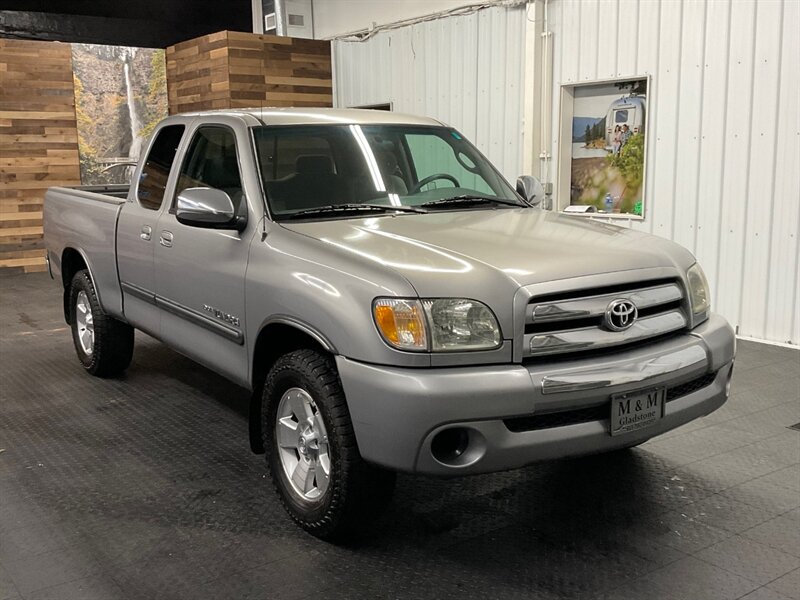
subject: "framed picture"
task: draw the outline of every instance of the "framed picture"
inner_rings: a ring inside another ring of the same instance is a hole
[[[574,213],[641,219],[645,217],[645,179],[646,169],[649,76],[562,86],[559,161],[559,210]]]

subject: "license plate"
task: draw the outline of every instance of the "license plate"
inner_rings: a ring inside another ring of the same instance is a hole
[[[612,436],[620,435],[637,431],[655,425],[663,416],[666,388],[661,388],[632,392],[611,396],[611,423],[610,432]]]

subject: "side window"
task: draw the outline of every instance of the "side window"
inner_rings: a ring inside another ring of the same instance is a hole
[[[198,187],[214,188],[226,192],[232,200],[235,208],[239,211],[243,196],[241,178],[237,158],[235,134],[229,128],[218,126],[204,126],[197,130],[186,153],[181,169],[175,194],[176,198],[184,189]]]
[[[181,125],[171,125],[160,129],[155,139],[142,169],[137,189],[137,199],[142,207],[151,210],[158,210],[163,200],[166,185],[185,127]]]
[[[421,181],[429,176],[442,173],[450,174],[456,178],[461,187],[492,195],[495,195],[491,187],[479,173],[470,171],[464,167],[475,168],[475,164],[462,152],[459,156],[465,164],[461,164],[457,158],[453,148],[439,136],[430,134],[407,134],[406,139],[416,171],[417,181]],[[440,180],[431,183],[431,187],[452,186],[452,183]]]

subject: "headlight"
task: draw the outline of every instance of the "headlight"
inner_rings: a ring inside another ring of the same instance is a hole
[[[495,316],[487,306],[477,301],[465,299],[424,299],[422,303],[431,328],[432,351],[483,350],[497,348],[501,341],[500,329]]]
[[[693,325],[697,325],[706,319],[710,310],[710,291],[706,277],[698,262],[687,270],[687,277],[689,288],[689,295],[690,303],[693,315]]]
[[[502,341],[499,325],[492,311],[484,304],[474,300],[445,298],[416,300],[412,299],[380,298],[373,302],[373,314],[377,328],[384,340],[393,347],[404,350],[441,352],[454,351],[487,350],[499,347]]]

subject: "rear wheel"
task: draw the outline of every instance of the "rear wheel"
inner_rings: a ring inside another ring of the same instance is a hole
[[[355,533],[389,503],[394,486],[395,474],[365,463],[359,453],[348,409],[335,365],[330,357],[313,350],[298,350],[281,357],[272,368],[265,383],[262,401],[262,433],[267,462],[273,484],[284,507],[293,520],[307,531],[320,538],[331,540],[343,540]]]
[[[86,371],[93,375],[104,377],[119,375],[129,366],[132,358],[134,339],[134,328],[106,314],[100,306],[92,280],[86,270],[80,270],[73,278],[70,286],[69,297],[70,321],[74,345],[79,359]]]

